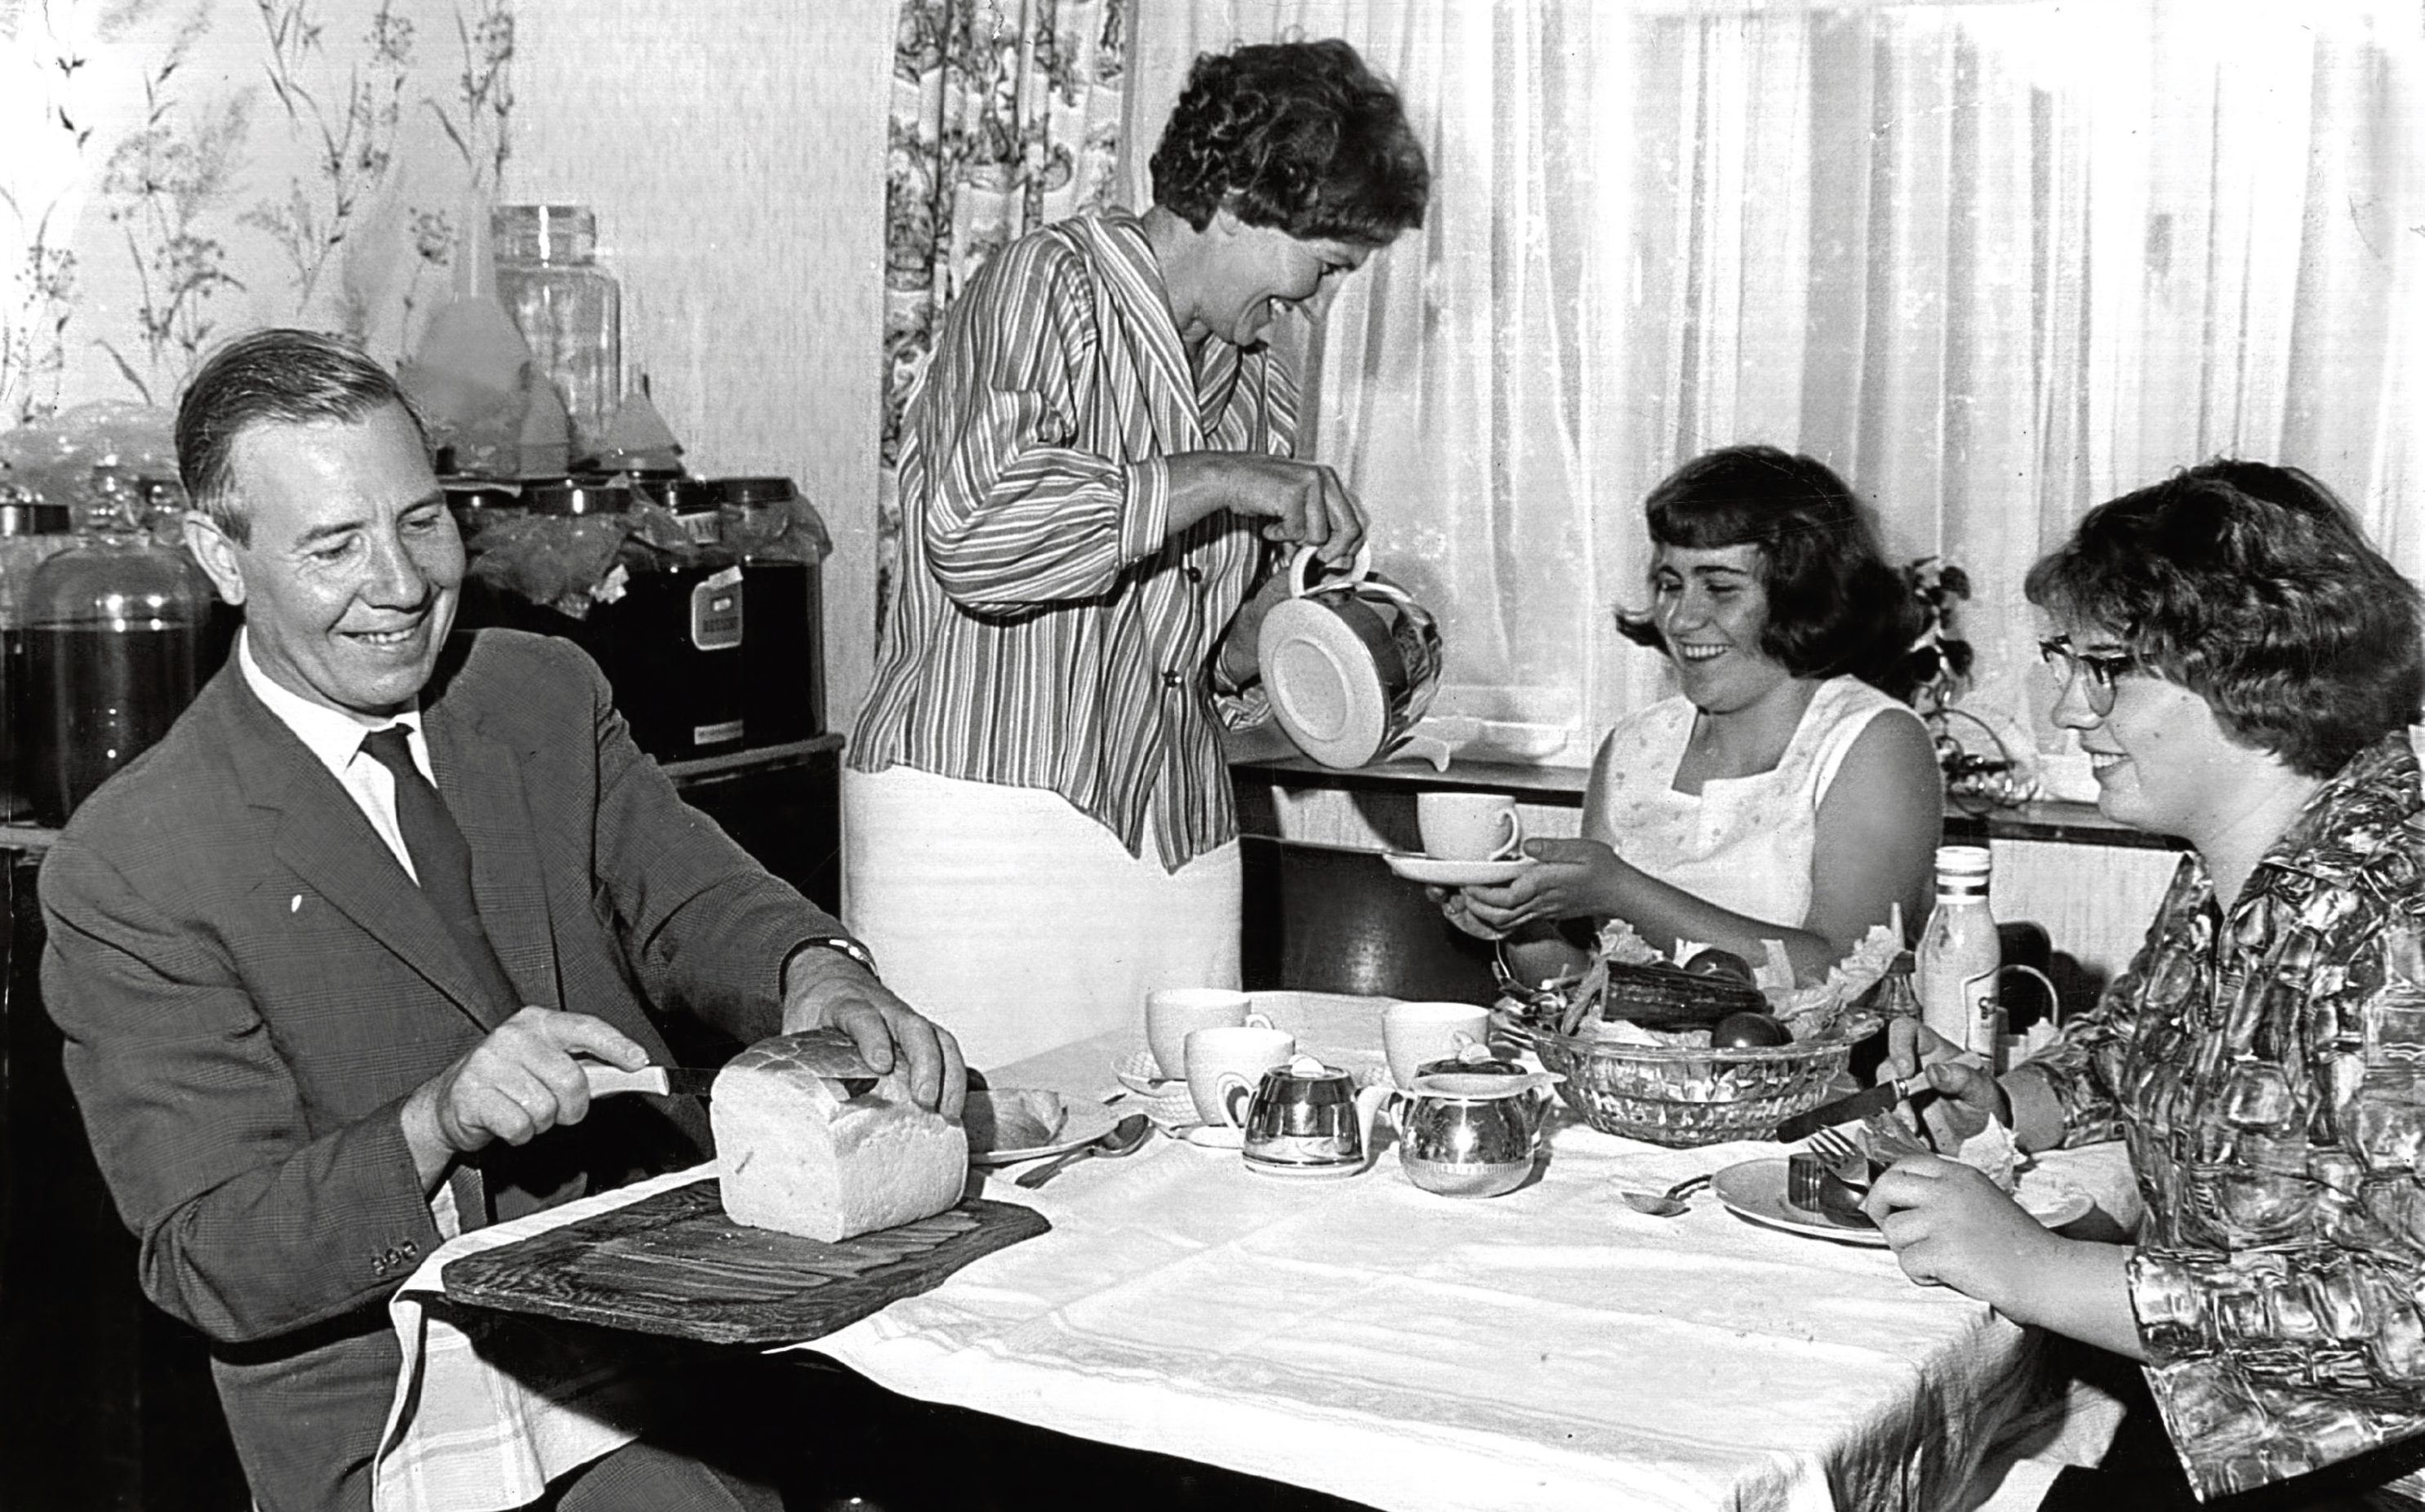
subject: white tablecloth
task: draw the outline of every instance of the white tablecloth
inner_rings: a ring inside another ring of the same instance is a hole
[[[1951,1505],[1994,1442],[2035,1422],[2045,1456],[2095,1458],[2114,1420],[2094,1401],[2066,1402],[2039,1370],[2038,1341],[1970,1299],[1907,1282],[1888,1253],[1756,1228],[1704,1195],[1681,1219],[1647,1218],[1617,1198],[1618,1183],[1655,1186],[1784,1150],[1765,1142],[1676,1150],[1623,1140],[1575,1123],[1558,1129],[1540,1180],[1499,1199],[1449,1199],[1415,1188],[1387,1149],[1369,1173],[1346,1182],[1297,1182],[1251,1172],[1236,1155],[1159,1139],[1125,1161],[1084,1161],[1033,1195],[997,1180],[987,1195],[1032,1203],[1053,1222],[1054,1232],[981,1260],[940,1287],[810,1345],[891,1390],[1105,1441],[1174,1453],[1389,1508],[1935,1509]],[[1378,1061],[1378,1001],[1267,992],[1261,1005],[1334,1065]],[[994,1078],[1086,1096],[1112,1089],[1117,1036],[1036,1057]]]
[[[992,1179],[986,1196],[1034,1205],[1053,1231],[978,1260],[930,1292],[807,1345],[889,1389],[1112,1443],[1163,1451],[1408,1512],[1601,1506],[1843,1512],[1970,1505],[1993,1447],[2026,1434],[2040,1465],[2096,1457],[2117,1414],[2103,1398],[2064,1395],[2044,1368],[2039,1340],[1954,1292],[1913,1287],[1887,1252],[1758,1228],[1704,1194],[1680,1219],[1639,1215],[1616,1197],[1618,1183],[1652,1187],[1784,1150],[1767,1142],[1669,1150],[1569,1125],[1559,1128],[1540,1178],[1492,1200],[1442,1198],[1408,1183],[1389,1149],[1367,1173],[1344,1182],[1298,1182],[1251,1172],[1237,1156],[1159,1137],[1127,1159],[1083,1161],[1034,1194]],[[1352,1068],[1378,1063],[1377,1000],[1269,992],[1261,1005],[1307,1049]],[[1023,1061],[993,1080],[1101,1097],[1128,1043],[1116,1035]],[[491,1457],[500,1436],[464,1427],[494,1389],[465,1385],[416,1411]],[[403,1413],[396,1430],[413,1463],[445,1458]]]

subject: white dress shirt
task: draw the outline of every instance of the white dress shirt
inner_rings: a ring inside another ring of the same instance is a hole
[[[235,643],[239,668],[252,691],[337,780],[407,873],[419,881],[397,818],[393,773],[361,748],[365,735],[393,724],[408,730],[408,744],[415,765],[435,786],[435,777],[418,709],[373,724],[306,699],[278,684],[263,670],[249,651],[249,632],[240,632]]]

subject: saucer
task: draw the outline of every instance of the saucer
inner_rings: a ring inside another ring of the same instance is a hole
[[[1366,1162],[1322,1165],[1277,1165],[1248,1160],[1242,1163],[1258,1174],[1287,1180],[1311,1182],[1347,1179],[1361,1174],[1366,1168]]]
[[[1184,1136],[1188,1143],[1202,1149],[1233,1151],[1243,1150],[1244,1130],[1232,1125],[1214,1126],[1200,1123],[1187,1131]]]
[[[1150,1099],[1184,1093],[1185,1079],[1161,1076],[1159,1065],[1149,1049],[1141,1048],[1114,1063],[1114,1073],[1118,1082],[1130,1091]]]
[[[1384,861],[1390,870],[1400,877],[1425,885],[1450,887],[1502,884],[1512,880],[1534,862],[1527,857],[1485,861],[1446,861],[1426,856],[1394,852],[1385,854]]]

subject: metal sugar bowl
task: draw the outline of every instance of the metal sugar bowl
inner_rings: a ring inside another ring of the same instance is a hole
[[[1495,1197],[1515,1190],[1529,1178],[1545,1149],[1544,1131],[1556,1074],[1469,1070],[1429,1071],[1416,1077],[1410,1088],[1389,1097],[1389,1117],[1397,1134],[1401,1163],[1409,1180],[1421,1189],[1451,1197]]]

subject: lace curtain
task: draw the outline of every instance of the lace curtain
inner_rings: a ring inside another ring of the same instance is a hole
[[[1341,466],[1374,517],[1376,557],[1441,616],[1450,667],[1436,711],[1477,716],[1486,742],[1579,764],[1610,720],[1667,690],[1662,664],[1614,636],[1608,608],[1643,599],[1642,493],[1678,461],[1713,444],[1763,440],[1824,458],[1876,505],[1890,555],[1957,561],[1976,585],[1960,624],[1978,651],[1978,684],[1962,700],[2022,749],[2056,753],[2021,575],[2093,504],[2209,455],[2235,454],[2304,465],[2347,496],[2405,571],[2425,578],[2425,523],[2415,497],[2425,435],[2425,62],[2412,7],[2169,0],[1945,4],[1579,4],[1542,0],[1195,0],[1141,15],[1132,62],[1129,194],[1143,199],[1142,160],[1194,54],[1245,40],[1341,35],[1400,86],[1437,175],[1431,217],[1342,290],[1306,360],[1312,453]]]
[[[901,0],[889,137],[885,275],[884,383],[879,461],[877,625],[890,603],[900,525],[894,473],[904,410],[954,296],[997,247],[1105,200],[1114,183],[1124,88],[1128,0]]]

